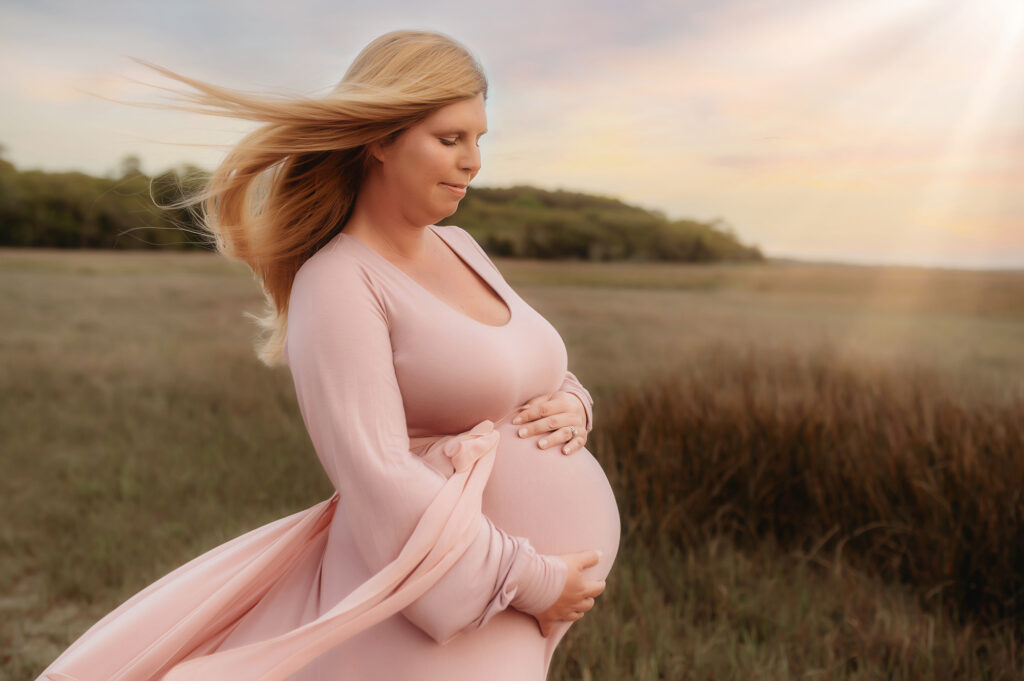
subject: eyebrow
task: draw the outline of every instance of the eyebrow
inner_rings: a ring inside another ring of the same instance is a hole
[[[460,129],[450,129],[442,132],[449,134],[455,133],[458,134],[466,134],[467,131]],[[482,136],[488,132],[485,128],[479,135]]]

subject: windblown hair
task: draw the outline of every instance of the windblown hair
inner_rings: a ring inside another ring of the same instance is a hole
[[[333,91],[322,97],[253,95],[199,81],[142,60],[135,60],[193,88],[198,92],[177,93],[186,104],[174,104],[169,107],[265,123],[238,142],[199,189],[174,206],[185,207],[201,203],[201,227],[220,254],[247,264],[261,285],[267,305],[264,316],[254,316],[265,333],[257,342],[257,355],[265,364],[274,365],[282,360],[282,346],[287,330],[288,302],[294,278],[301,265],[341,230],[351,212],[364,176],[373,158],[367,146],[377,140],[387,145],[405,130],[444,106],[482,93],[486,100],[488,85],[481,66],[466,48],[445,34],[399,29],[376,38],[360,52]]]

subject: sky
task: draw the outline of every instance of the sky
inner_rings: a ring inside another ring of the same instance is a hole
[[[662,212],[672,219],[723,220],[744,242],[759,246],[769,256],[862,263],[1024,269],[1024,0],[747,0],[538,2],[360,0],[220,1],[0,0],[0,139],[5,157],[20,168],[115,173],[125,155],[136,154],[149,174],[190,162],[210,170],[253,124],[224,118],[113,103],[103,97],[155,104],[174,83],[132,61],[134,56],[219,85],[271,94],[326,94],[365,44],[384,32],[403,28],[442,31],[469,47],[489,78],[488,133],[482,138],[483,168],[474,183],[485,186],[529,185],[601,194]]]

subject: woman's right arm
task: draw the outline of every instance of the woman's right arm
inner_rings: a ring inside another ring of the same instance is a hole
[[[397,557],[423,513],[447,480],[411,451],[403,402],[394,369],[388,318],[382,297],[356,262],[326,254],[307,262],[296,276],[289,305],[286,352],[302,414],[316,450],[338,489],[358,549],[369,570],[375,573]],[[548,610],[562,595],[569,569],[560,557],[538,553],[526,538],[508,534],[480,513],[474,542],[437,583],[401,613],[438,643],[444,643],[463,631],[479,628],[501,610],[511,607],[536,616]]]

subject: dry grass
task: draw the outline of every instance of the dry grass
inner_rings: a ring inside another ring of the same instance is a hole
[[[586,679],[646,681],[679,680],[900,679],[910,681],[949,681],[971,679],[1019,681],[1024,673],[1024,646],[1005,630],[983,630],[955,623],[939,609],[923,608],[915,597],[905,589],[847,566],[844,560],[783,550],[769,539],[741,548],[722,537],[711,537],[696,544],[682,547],[666,541],[652,548],[636,542],[617,561],[607,589],[582,626],[572,629],[554,658],[550,679],[563,681]]]
[[[866,268],[717,267],[545,264],[498,261],[512,284],[559,329],[570,348],[573,369],[596,395],[597,413],[590,446],[612,477],[626,525],[623,548],[608,590],[586,626],[576,627],[557,654],[551,679],[805,678],[1023,679],[1019,642],[998,615],[1019,613],[1020,565],[1021,387],[1024,383],[1024,274],[923,272],[892,278]],[[330,490],[302,427],[288,373],[264,369],[253,357],[243,310],[258,310],[256,287],[242,269],[204,254],[0,251],[0,437],[5,475],[0,477],[0,587],[0,678],[29,679],[102,614],[173,567],[234,535],[325,498]]]
[[[938,374],[910,368],[838,360],[826,348],[812,353],[762,352],[729,346],[710,348],[684,372],[676,372],[639,388],[620,389],[599,433],[601,448],[614,453],[605,464],[614,472],[620,503],[637,541],[651,546],[662,538],[689,547],[710,536],[727,536],[748,545],[768,536],[788,548],[802,548],[814,554],[836,554],[890,582],[911,584],[925,602],[936,597],[965,619],[1017,624],[1024,635],[1024,418],[1024,390],[1006,400],[965,400]]]

